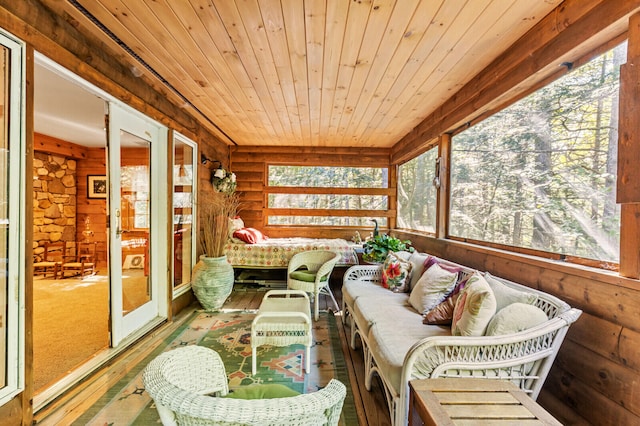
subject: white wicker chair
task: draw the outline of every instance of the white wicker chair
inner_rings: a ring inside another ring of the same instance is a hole
[[[337,425],[339,420],[346,393],[346,386],[333,378],[324,389],[312,393],[283,398],[248,400],[216,397],[228,394],[228,384],[224,366],[217,352],[201,346],[186,346],[163,353],[154,359],[145,369],[143,376],[144,387],[156,404],[163,425],[329,425]]]
[[[336,312],[341,310],[330,288],[329,281],[333,269],[340,258],[340,255],[332,251],[312,250],[296,253],[290,260],[288,265],[287,284],[288,289],[299,290],[312,294],[314,307],[314,319],[317,321],[319,317],[319,306],[318,302],[319,294],[325,294],[330,296],[336,308]],[[301,271],[305,271],[309,281],[293,278],[292,273]]]

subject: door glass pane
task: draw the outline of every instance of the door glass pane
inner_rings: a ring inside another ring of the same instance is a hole
[[[123,316],[151,300],[151,292],[149,275],[150,221],[150,212],[151,204],[149,199],[150,187],[150,142],[121,130],[121,179],[120,183],[121,191],[122,264]]]
[[[174,183],[173,208],[174,256],[174,278],[173,283],[174,287],[190,282],[192,259],[192,235],[194,166],[193,162],[194,148],[176,138],[174,142],[174,158],[173,177]]]
[[[8,109],[9,102],[7,89],[8,59],[7,50],[3,47],[0,53],[2,56],[2,72],[0,72],[0,100],[1,104],[0,125],[0,171],[0,217],[0,329],[0,388],[6,386],[7,327],[8,307],[7,303],[8,281],[8,244],[9,208],[9,157],[8,122],[4,119],[9,116]]]

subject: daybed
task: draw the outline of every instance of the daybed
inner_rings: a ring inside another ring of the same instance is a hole
[[[242,218],[229,219],[229,240],[223,249],[228,261],[236,268],[281,269],[287,269],[290,260],[295,254],[303,251],[316,250],[333,251],[340,255],[336,266],[343,266],[358,265],[358,260],[352,244],[343,239],[286,238],[270,238],[257,229],[245,226]]]
[[[310,250],[321,250],[334,251],[340,255],[337,266],[349,266],[358,264],[357,257],[353,249],[353,245],[343,239],[284,238],[271,238],[255,243],[233,242],[227,243],[224,248],[227,259],[234,267],[243,268],[274,268],[287,269],[290,259],[297,253]]]
[[[392,421],[396,426],[407,425],[408,405],[408,381],[414,379],[475,376],[490,379],[509,379],[536,400],[570,324],[577,320],[581,313],[552,295],[421,253],[392,254],[383,265],[366,265],[350,267],[345,273],[343,288],[343,322],[350,323],[351,347],[356,348],[356,336],[360,336],[365,360],[365,387],[370,391],[373,374],[378,374],[384,387]],[[396,292],[382,286],[383,280],[388,286],[397,285]]]

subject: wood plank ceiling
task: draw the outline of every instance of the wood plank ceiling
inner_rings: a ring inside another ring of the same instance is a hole
[[[206,127],[213,128],[228,143],[247,145],[391,147],[488,64],[559,4],[562,0],[327,0],[75,0],[53,7],[62,8],[79,22],[82,28],[115,45],[98,26],[86,18],[87,13],[104,26],[146,64],[146,68],[129,55],[118,54],[130,63],[131,68],[162,84],[198,116]]]

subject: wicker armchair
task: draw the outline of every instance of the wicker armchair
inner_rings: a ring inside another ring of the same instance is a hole
[[[300,290],[313,294],[314,312],[314,317],[317,322],[319,315],[319,307],[318,300],[319,294],[325,294],[330,296],[337,311],[341,310],[330,288],[329,283],[330,276],[336,264],[340,258],[340,255],[331,251],[309,250],[298,253],[292,257],[288,264],[287,285],[287,289]]]
[[[163,353],[156,358],[144,369],[143,380],[146,390],[154,400],[163,425],[315,425],[337,425],[346,393],[346,387],[340,382],[334,379],[323,389],[313,393],[283,398],[248,400],[216,397],[228,394],[228,385],[225,369],[219,355],[211,349],[199,346],[186,346]]]

